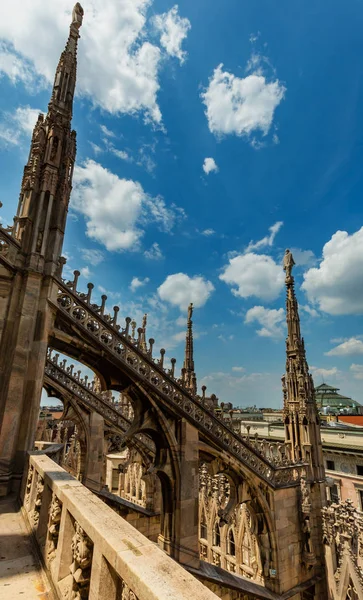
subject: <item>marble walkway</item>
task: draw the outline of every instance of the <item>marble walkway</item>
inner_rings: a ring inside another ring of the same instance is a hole
[[[27,530],[20,511],[13,497],[0,498],[0,600],[22,599],[27,600],[54,600],[54,596],[44,573],[41,568],[39,560],[33,548],[30,536]]]

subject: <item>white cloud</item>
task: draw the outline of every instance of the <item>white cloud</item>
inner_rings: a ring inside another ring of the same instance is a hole
[[[321,310],[333,315],[354,314],[363,314],[363,228],[350,235],[344,231],[337,231],[323,247],[322,260],[319,267],[311,268],[305,273],[302,288],[306,293],[310,301],[318,304]]]
[[[100,125],[100,128],[103,134],[107,137],[112,137],[112,138],[116,137],[115,133],[107,128],[105,125]]]
[[[259,70],[242,79],[224,70],[221,63],[214,71],[207,88],[200,96],[206,106],[206,114],[210,131],[217,135],[234,134],[238,136],[248,136],[255,131],[260,131],[263,136],[267,135],[272,123],[275,109],[284,97],[286,89],[278,79],[269,83]]]
[[[207,237],[214,235],[216,233],[214,229],[209,228],[204,230],[200,233],[203,235]]]
[[[203,170],[207,175],[212,172],[218,172],[218,167],[214,159],[212,158],[208,157],[204,159],[203,168]]]
[[[224,267],[224,272],[220,275],[220,279],[226,283],[232,286],[232,292],[235,296],[245,298],[254,296],[266,301],[271,301],[277,298],[283,288],[284,282],[284,274],[281,266],[276,264],[272,258],[266,255],[258,255],[254,253],[249,253],[235,256],[229,260],[229,264]]]
[[[186,38],[191,27],[190,21],[186,18],[180,17],[178,13],[178,5],[176,5],[166,13],[155,16],[153,20],[156,29],[161,33],[160,42],[170,56],[178,58],[181,64],[183,63],[186,57],[187,53],[182,50],[182,44],[185,38]]]
[[[314,318],[319,316],[319,314],[316,309],[308,305],[300,305],[301,310],[302,310],[308,314],[309,316],[314,317]]]
[[[94,104],[109,112],[133,114],[141,111],[149,121],[160,124],[162,116],[157,101],[157,94],[159,89],[158,72],[162,53],[159,47],[150,43],[146,35],[147,13],[152,0],[94,0],[86,6],[78,55],[79,62],[77,92],[90,98]],[[3,6],[0,24],[0,36],[4,41],[0,51],[0,66],[3,72],[9,75],[12,81],[22,81],[27,84],[40,77],[49,85],[53,84],[54,73],[60,54],[64,47],[71,15],[69,0],[58,0],[56,10],[54,3],[43,0],[14,0]]]
[[[93,266],[97,266],[99,264],[104,260],[104,256],[103,252],[97,249],[86,248],[82,248],[80,251],[83,259],[84,260],[89,263]]]
[[[104,150],[98,145],[93,142],[90,141],[89,143],[91,146],[95,155],[101,154]]]
[[[80,275],[87,279],[90,277],[91,273],[91,272],[88,266],[86,266],[80,269]]]
[[[149,283],[150,279],[147,277],[143,279],[139,279],[138,277],[133,277],[129,287],[130,287],[131,291],[135,292],[138,288],[142,287],[148,283]]]
[[[201,276],[190,277],[186,274],[182,273],[177,273],[168,276],[164,282],[159,287],[157,291],[161,300],[166,301],[175,306],[178,306],[181,310],[185,310],[191,301],[197,309],[204,305],[214,290],[213,284]]]
[[[296,248],[290,248],[291,253],[292,252],[295,263],[298,266],[311,266],[316,263],[317,260],[314,254],[311,250],[304,250]]]
[[[158,243],[154,242],[150,248],[149,250],[144,250],[144,255],[147,259],[152,260],[159,260],[163,258],[163,254]]]
[[[353,373],[353,377],[358,380],[363,380],[363,365],[353,363],[350,367],[350,371]]]
[[[101,243],[110,251],[135,250],[139,248],[140,241],[144,233],[144,227],[151,222],[157,223],[163,230],[168,231],[173,227],[177,214],[175,210],[167,208],[161,197],[152,198],[146,194],[140,183],[120,178],[93,160],[87,160],[83,166],[76,166],[74,173],[74,190],[72,196],[72,205],[73,209],[83,214],[86,220],[88,236]]]
[[[38,109],[31,108],[31,106],[19,107],[12,113],[5,113],[5,120],[0,125],[0,137],[6,144],[19,145],[22,140],[22,136],[29,138],[31,135],[38,118],[38,116],[41,111]]]
[[[363,341],[354,337],[349,339],[339,344],[339,345],[324,354],[330,356],[343,356],[356,355],[363,354]]]
[[[245,322],[248,324],[257,322],[261,327],[261,328],[257,330],[257,334],[262,337],[281,338],[284,333],[283,326],[285,319],[285,313],[283,309],[268,309],[262,306],[255,306],[246,312]]]
[[[310,366],[310,370],[312,374],[314,379],[320,377],[325,381],[332,377],[337,377],[340,373],[340,371],[336,368],[338,367],[326,368],[318,368],[314,366]],[[316,381],[315,382],[315,386],[318,385]]]
[[[128,153],[127,152],[122,150],[118,150],[117,148],[112,147],[110,150],[113,154],[122,160],[129,161],[131,161],[131,159]]]
[[[246,252],[248,252],[259,249],[266,246],[272,246],[274,242],[276,236],[279,231],[283,225],[283,221],[278,221],[269,228],[269,234],[260,240],[256,242],[250,242],[246,248]]]
[[[241,366],[233,366],[232,369],[233,372],[245,372],[245,368]]]

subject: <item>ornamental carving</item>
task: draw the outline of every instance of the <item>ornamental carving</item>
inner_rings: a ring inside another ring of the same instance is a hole
[[[53,493],[52,501],[50,505],[49,513],[48,534],[47,561],[50,562],[55,558],[59,535],[59,531],[62,511],[62,504],[57,496]]]
[[[38,474],[38,479],[37,479],[35,499],[34,504],[34,508],[32,513],[32,517],[31,519],[33,527],[37,527],[39,522],[40,512],[42,503],[42,499],[44,488],[44,480],[42,476]]]
[[[69,600],[78,600],[87,599],[89,595],[89,591],[93,550],[93,546],[92,542],[78,522],[76,520],[74,524],[75,533],[72,539],[71,545],[73,561],[70,567],[70,571],[73,577],[73,581]]]

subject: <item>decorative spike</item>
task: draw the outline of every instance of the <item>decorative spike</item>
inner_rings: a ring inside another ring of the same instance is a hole
[[[160,348],[160,354],[159,365],[162,369],[163,368],[164,362],[164,358],[166,351],[163,347],[161,350]]]
[[[138,333],[137,346],[139,349],[142,343],[142,340],[143,328],[141,327],[140,326],[137,330]]]
[[[135,320],[132,320],[131,323],[132,332],[131,335],[132,339],[135,340],[135,332],[137,324]]]
[[[147,318],[147,314],[145,313],[143,318],[142,323],[141,333],[139,333],[139,337],[138,345],[139,349],[147,354],[146,334]],[[138,333],[141,330],[139,329],[138,329]]]
[[[126,324],[125,329],[124,335],[125,333],[125,337],[129,337],[129,331],[131,320],[131,318],[130,317],[126,317],[125,320]]]
[[[73,376],[73,372],[74,366],[72,363],[69,368],[70,370],[69,372],[71,376]]]
[[[207,396],[205,396],[207,388],[204,384],[201,389],[202,389],[202,400],[203,404],[205,401],[205,397]]]
[[[105,308],[105,306],[107,299],[107,295],[102,295],[101,297],[102,303],[100,309],[100,314],[103,316]]]
[[[54,362],[57,366],[58,365],[59,355],[58,353],[57,353],[54,358]]]
[[[77,290],[77,285],[80,274],[80,271],[76,270],[74,272],[74,279],[72,283],[72,289],[75,293]]]
[[[76,377],[79,382],[80,380],[81,374],[81,370],[78,370],[77,373],[77,377]]]
[[[88,380],[88,375],[85,375],[84,378],[84,385],[87,386]]]
[[[48,348],[47,351],[47,357],[50,361],[52,358],[53,349],[52,348]]]
[[[149,354],[152,359],[153,348],[153,344],[154,346],[155,340],[152,338],[150,338],[149,341]]]
[[[87,294],[86,301],[89,305],[91,301],[92,290],[94,289],[94,284],[90,282],[90,283],[87,284],[88,292]]]
[[[114,306],[113,311],[114,309],[114,315],[112,320],[112,324],[115,328],[117,324],[117,316],[120,309],[118,306]]]
[[[175,358],[171,358],[171,368],[170,373],[171,377],[175,378],[175,368],[176,360]]]

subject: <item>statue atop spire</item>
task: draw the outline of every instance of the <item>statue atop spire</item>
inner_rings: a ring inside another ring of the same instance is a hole
[[[192,327],[193,303],[190,303],[188,307],[187,327],[186,338],[185,355],[183,368],[184,376],[184,383],[185,387],[189,389],[195,395],[197,390],[197,386],[196,375],[194,370],[193,347],[193,332]]]
[[[65,49],[62,53],[59,61],[55,76],[52,96],[49,105],[49,112],[53,112],[60,113],[65,119],[70,121],[72,115],[74,91],[75,90],[77,63],[77,44],[80,36],[79,30],[82,25],[84,12],[82,6],[77,2],[73,9],[69,35]]]
[[[78,2],[77,2],[74,7],[72,13],[72,21],[71,26],[75,26],[78,30],[82,25],[84,11],[80,3]]]
[[[301,335],[298,305],[294,288],[294,278],[292,274],[292,269],[295,264],[291,251],[287,249],[284,256],[283,265],[286,275],[285,281],[286,285],[286,315],[287,327],[286,350],[286,372],[282,379],[284,402],[285,439],[290,448],[291,458],[298,462],[303,461],[310,464],[310,477],[320,480],[324,475],[319,419],[315,398],[315,392],[312,377],[309,372],[305,349],[304,340]]]
[[[292,269],[295,264],[291,251],[288,249],[286,249],[283,261],[283,268],[286,273],[286,280],[292,276]]]

